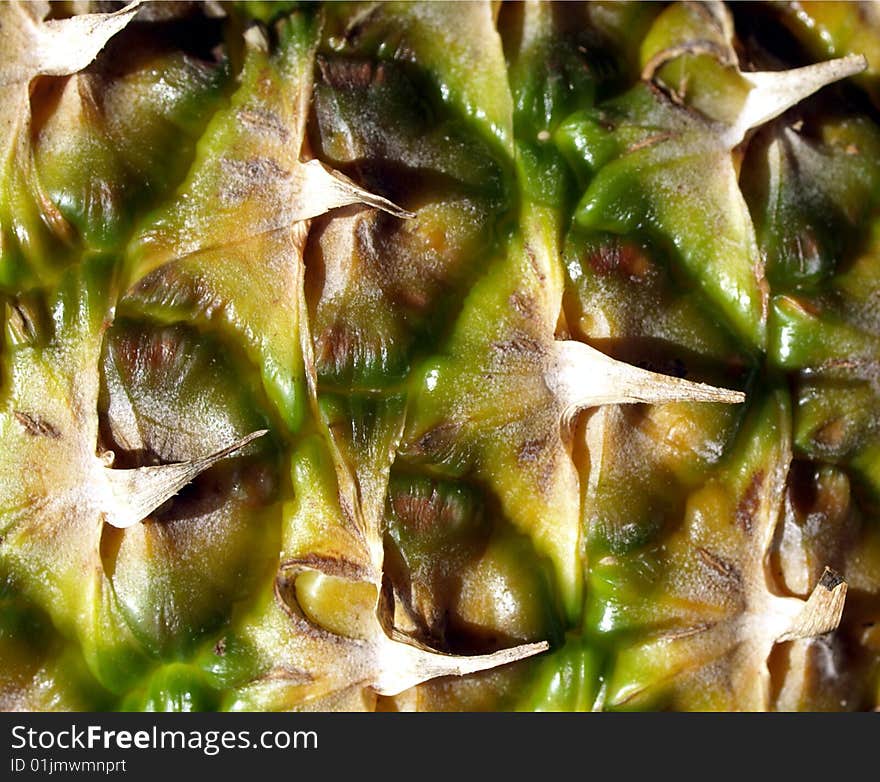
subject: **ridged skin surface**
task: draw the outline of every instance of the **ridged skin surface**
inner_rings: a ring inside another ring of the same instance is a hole
[[[873,4],[777,3],[131,3],[0,6],[0,305],[0,710],[869,710],[880,706],[880,147],[880,15]]]

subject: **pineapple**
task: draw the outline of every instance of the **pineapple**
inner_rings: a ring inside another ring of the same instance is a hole
[[[0,383],[0,708],[31,710],[841,710],[880,706],[880,385],[880,80],[880,19],[870,4],[771,3],[731,9],[720,3],[162,3],[1,5],[0,280],[4,319]]]

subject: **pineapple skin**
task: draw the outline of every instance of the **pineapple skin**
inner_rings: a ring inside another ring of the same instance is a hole
[[[3,6],[1,58],[0,294],[5,319],[0,371],[0,709],[40,711],[534,710],[838,711],[880,707],[880,60],[880,17],[863,4],[518,3],[256,3],[118,5]],[[768,112],[746,100],[761,91],[751,72],[779,72],[843,57],[848,71]],[[76,26],[83,11],[95,12],[93,33]],[[73,53],[52,60],[58,39]]]

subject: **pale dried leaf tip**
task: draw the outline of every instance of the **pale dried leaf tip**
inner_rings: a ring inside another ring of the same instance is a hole
[[[243,36],[248,47],[256,51],[267,53],[269,49],[269,43],[265,33],[259,25],[253,24],[244,32]]]
[[[64,19],[33,23],[33,31],[36,39],[42,41],[38,54],[39,62],[37,69],[40,74],[50,76],[68,75],[81,70],[90,64],[113,36],[120,32],[134,18],[143,0],[135,0],[116,12],[85,14]]]
[[[453,656],[425,649],[403,642],[394,640],[382,634],[377,641],[376,653],[379,663],[379,673],[372,686],[379,694],[393,696],[424,682],[443,676],[460,676],[496,668],[546,651],[550,647],[547,642],[526,644],[484,655],[468,656]]]
[[[847,584],[840,575],[830,568],[826,567],[821,578],[798,614],[794,617],[787,630],[776,639],[779,642],[818,636],[835,630],[840,624],[847,591]]]
[[[868,64],[865,56],[852,54],[842,58],[822,62],[791,70],[767,72],[742,72],[742,76],[751,87],[737,118],[725,134],[725,142],[732,148],[742,141],[747,131],[773,119],[827,85],[864,71]]]
[[[660,403],[678,401],[716,402],[734,404],[743,402],[746,396],[740,391],[724,389],[652,372],[613,359],[583,343],[575,341],[555,342],[555,355],[546,376],[547,384],[569,415],[580,409],[611,404],[636,403]]]
[[[317,160],[311,160],[297,167],[296,173],[297,181],[295,185],[301,196],[297,219],[302,220],[313,218],[339,207],[360,203],[380,209],[400,218],[413,218],[414,214],[403,209],[383,197],[374,194],[360,187],[347,177],[331,169]]]
[[[244,437],[224,448],[200,459],[170,464],[129,469],[110,469],[102,467],[108,490],[104,511],[105,519],[111,525],[120,528],[127,528],[142,521],[165,502],[175,495],[201,473],[219,461],[240,450],[254,440],[266,434],[268,430],[258,430]]]
[[[227,14],[226,10],[220,0],[206,0],[203,6],[203,10],[206,17],[211,18],[225,18]]]

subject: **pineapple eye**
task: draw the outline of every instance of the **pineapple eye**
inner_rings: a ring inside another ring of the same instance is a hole
[[[104,527],[101,546],[105,570],[110,576],[127,622],[147,647],[161,653],[186,647],[227,619],[232,603],[247,595],[272,558],[271,543],[278,534],[279,469],[276,448],[267,437],[205,471],[141,523],[125,529]],[[268,420],[257,390],[239,382],[244,373],[220,343],[186,326],[159,326],[120,318],[105,335],[99,408],[100,446],[115,453],[114,469],[127,469],[185,461],[219,448],[254,430],[265,428]]]
[[[454,107],[445,104],[428,74],[410,62],[378,61],[360,54],[319,53],[313,112],[307,132],[311,149],[343,171],[412,211],[413,218],[403,221],[373,210],[349,209],[322,217],[313,226],[305,254],[307,295],[319,378],[330,386],[361,384],[384,386],[400,381],[410,369],[414,358],[437,338],[438,314],[456,310],[461,292],[482,268],[472,260],[492,252],[512,199],[507,183],[506,162]]]
[[[401,463],[402,472],[392,476],[385,507],[385,544],[386,572],[400,606],[401,621],[418,638],[441,648],[479,648],[487,652],[511,643],[550,637],[556,632],[554,615],[545,615],[541,606],[553,602],[548,571],[526,538],[516,534],[494,500],[484,496],[485,490],[467,482],[412,476],[413,466]]]
[[[231,75],[227,60],[212,65],[134,31],[115,44],[127,52],[124,67],[112,48],[103,64],[60,85],[54,101],[46,101],[52,108],[40,126],[34,149],[34,166],[46,196],[60,211],[84,248],[105,251],[119,251],[138,217],[161,202],[181,181],[195,153],[195,145],[212,110],[220,104]],[[146,134],[151,140],[148,145],[141,142]]]
[[[0,672],[0,710],[8,711],[23,710],[86,710],[90,708],[105,708],[109,705],[108,696],[92,678],[80,651],[67,645],[47,615],[23,596],[18,594],[8,585],[0,585],[0,658],[3,662]]]
[[[764,129],[749,146],[743,165],[741,183],[755,221],[758,240],[767,264],[767,277],[776,292],[820,294],[837,272],[846,269],[869,237],[870,223],[865,218],[875,202],[880,175],[880,135],[876,127],[857,116],[849,116],[827,96],[819,95],[794,115],[783,118]],[[826,114],[816,116],[823,105],[830,107]]]

